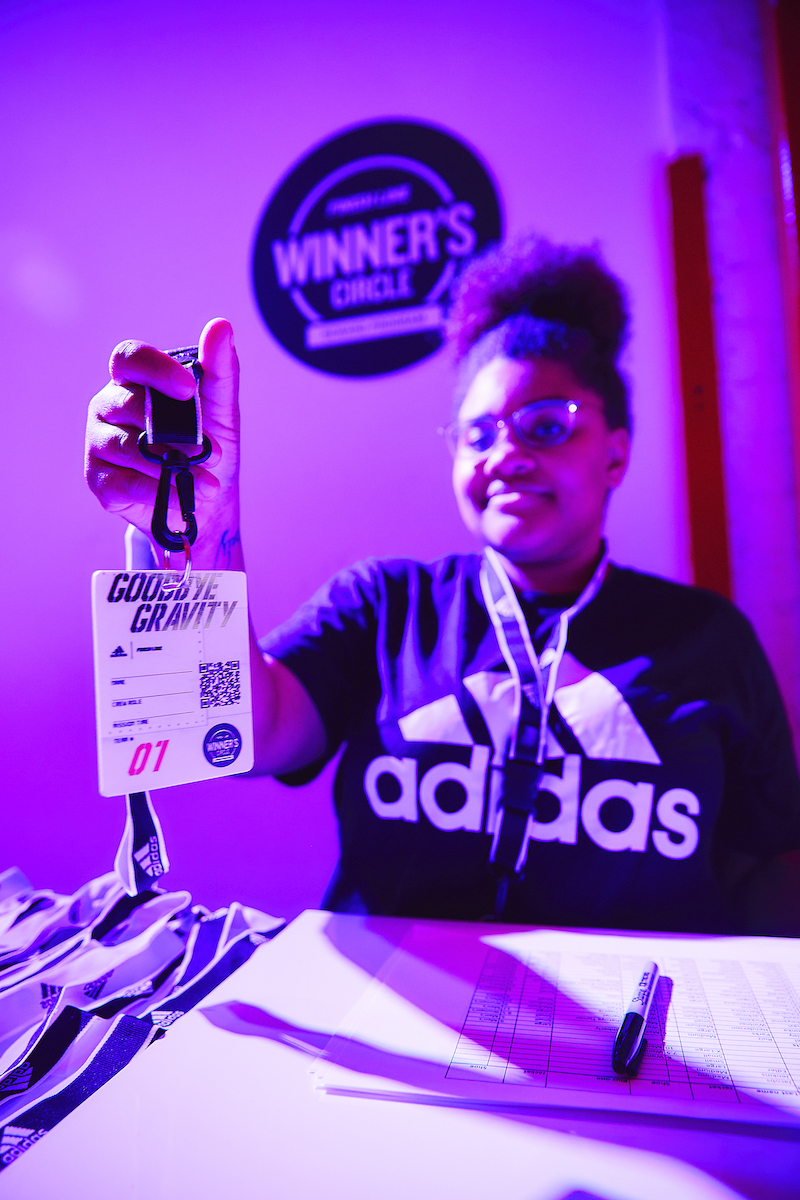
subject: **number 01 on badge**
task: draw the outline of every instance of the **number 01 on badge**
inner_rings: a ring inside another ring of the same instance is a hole
[[[193,570],[184,581],[178,572],[149,570],[124,572],[98,571],[92,576],[92,598],[99,779],[100,794],[110,796],[155,789],[249,771],[253,764],[253,743],[246,578],[243,572]]]

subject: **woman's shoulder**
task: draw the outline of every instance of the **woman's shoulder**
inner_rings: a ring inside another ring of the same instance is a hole
[[[695,650],[705,645],[710,652],[740,653],[746,648],[758,648],[758,642],[750,621],[731,601],[712,591],[629,568],[611,565],[604,585],[595,602],[587,609],[588,624],[606,630],[606,637],[646,639],[655,643],[676,645],[692,643]]]

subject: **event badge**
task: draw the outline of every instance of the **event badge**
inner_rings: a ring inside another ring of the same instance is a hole
[[[242,571],[191,571],[184,580],[180,572],[156,570],[96,571],[92,578],[92,601],[99,777],[100,794],[109,797],[246,772],[254,765],[246,577]]]

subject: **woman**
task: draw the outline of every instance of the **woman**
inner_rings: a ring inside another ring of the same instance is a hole
[[[334,789],[343,855],[324,902],[338,911],[475,919],[492,912],[514,922],[716,931],[775,926],[775,882],[789,895],[793,885],[777,857],[800,846],[800,793],[785,716],[770,670],[746,620],[719,596],[609,565],[601,536],[608,497],[625,475],[630,429],[627,389],[616,363],[629,326],[622,290],[592,251],[560,248],[526,236],[475,261],[462,278],[448,329],[460,365],[458,413],[446,432],[454,455],[453,482],[460,513],[485,553],[451,556],[428,565],[406,560],[364,562],[336,577],[252,655],[258,768],[297,783],[309,778],[346,742]],[[146,530],[152,513],[156,475],[137,454],[145,382],[186,400],[195,386],[188,372],[151,347],[125,342],[111,356],[112,383],[92,402],[87,477],[104,505]],[[236,361],[229,324],[216,320],[204,329],[201,346],[204,424],[216,451],[198,477],[200,536],[192,554],[195,566],[243,566],[238,535]],[[793,895],[781,906],[794,930]]]

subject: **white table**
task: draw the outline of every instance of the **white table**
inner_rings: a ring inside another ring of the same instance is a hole
[[[550,1109],[486,1112],[327,1095],[312,1088],[312,1054],[268,1037],[242,1036],[221,1028],[194,1010],[0,1176],[0,1200],[91,1200],[112,1195],[116,1200],[266,1200],[388,1200],[501,1197],[505,1200],[561,1200],[581,1191],[606,1200],[713,1200],[740,1194],[752,1200],[785,1200],[800,1196],[800,1134],[797,1130]],[[265,1009],[321,1045],[369,984],[370,973],[337,951],[323,932],[327,921],[360,921],[329,914],[305,914],[274,941],[258,949],[252,959],[204,1002],[203,1008],[237,1000]]]

